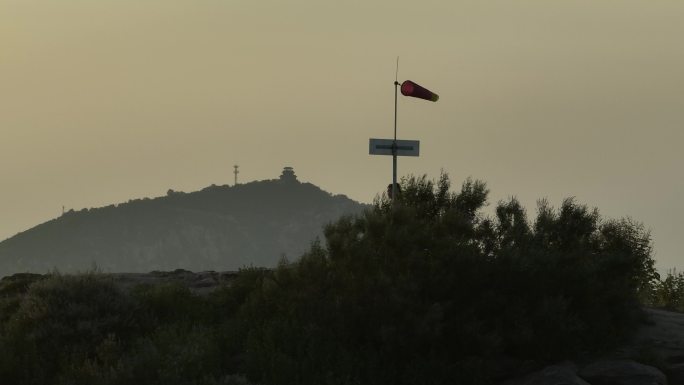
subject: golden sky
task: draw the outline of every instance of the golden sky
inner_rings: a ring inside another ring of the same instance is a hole
[[[427,174],[435,178],[443,168],[457,185],[468,175],[489,182],[492,203],[516,195],[534,216],[535,200],[546,197],[556,205],[570,195],[614,218],[630,216],[652,230],[659,268],[684,267],[681,239],[684,228],[684,131],[684,2],[677,0],[531,0],[413,1],[243,0],[0,0],[0,240],[60,215],[62,207],[77,209],[166,194],[167,189],[194,191],[212,184],[233,184],[232,164],[240,164],[240,181],[276,178],[283,166],[293,166],[300,179],[367,203],[391,181],[391,157],[368,156],[368,138],[392,137],[395,60],[400,55],[399,79],[411,79],[441,95],[438,103],[402,98],[399,102],[399,138],[421,140],[421,157],[399,159],[399,174]]]

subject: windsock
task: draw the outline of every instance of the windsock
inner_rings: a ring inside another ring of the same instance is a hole
[[[439,99],[439,95],[438,95],[423,87],[409,80],[405,80],[401,85],[401,93],[405,96],[415,97],[430,101],[435,102]]]

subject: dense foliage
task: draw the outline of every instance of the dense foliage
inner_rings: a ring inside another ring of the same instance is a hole
[[[530,223],[517,199],[498,203],[493,219],[482,215],[488,192],[483,182],[466,181],[458,194],[449,191],[449,179],[444,175],[436,184],[424,178],[408,179],[402,187],[403,192],[395,207],[385,198],[377,200],[374,209],[359,217],[342,219],[326,229],[327,249],[315,247],[295,265],[280,267],[261,289],[247,316],[262,325],[250,331],[252,351],[258,351],[251,375],[267,383],[324,383],[333,379],[364,383],[432,383],[475,382],[494,372],[504,357],[540,360],[554,360],[611,347],[625,337],[638,320],[638,298],[657,277],[651,256],[649,233],[631,220],[602,220],[598,212],[567,198],[557,211],[541,200],[535,222]]]
[[[610,348],[625,338],[639,320],[638,299],[651,295],[657,276],[652,262],[649,233],[631,220],[603,220],[596,211],[567,198],[557,210],[542,200],[532,223],[516,199],[497,203],[491,217],[484,214],[488,191],[483,182],[467,180],[459,192],[451,192],[447,175],[435,183],[424,177],[403,180],[402,193],[394,205],[383,195],[362,216],[344,217],[325,228],[325,246],[317,242],[297,262],[282,261],[276,269],[243,269],[235,280],[207,296],[196,296],[180,285],[141,286],[124,293],[108,277],[95,274],[75,276],[16,276],[1,283],[0,289],[0,382],[28,384],[117,384],[129,382],[152,384],[236,384],[249,382],[267,384],[486,384],[494,381],[508,362],[546,362]]]

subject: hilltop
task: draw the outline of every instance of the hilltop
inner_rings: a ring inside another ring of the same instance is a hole
[[[95,267],[105,272],[148,272],[154,270],[173,270],[179,268],[198,271],[207,270],[235,270],[244,266],[275,266],[281,257],[296,258],[321,234],[323,226],[343,215],[357,213],[363,210],[365,206],[342,195],[333,195],[310,183],[299,182],[290,167],[278,179],[258,181],[230,186],[209,186],[199,191],[187,193],[169,190],[166,196],[130,200],[124,203],[77,211],[71,210],[59,217],[34,227],[0,243],[0,276],[21,272],[43,273],[55,269],[64,272],[86,271]]]

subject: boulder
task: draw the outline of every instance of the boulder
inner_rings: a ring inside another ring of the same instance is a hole
[[[673,385],[678,384],[684,384],[684,363],[672,365],[665,369],[669,382],[669,383]]]
[[[606,360],[592,363],[586,366],[579,371],[578,375],[592,385],[668,385],[667,377],[659,370],[651,366],[644,365],[631,360]]]
[[[673,364],[684,362],[684,314],[661,309],[647,308],[643,308],[644,312],[647,317],[649,322],[641,327],[637,334],[633,344],[638,350],[649,350],[668,363]]]

